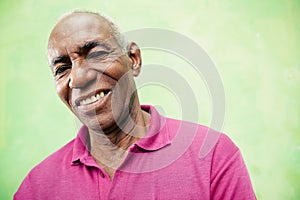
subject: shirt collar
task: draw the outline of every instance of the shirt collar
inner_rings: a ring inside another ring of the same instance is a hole
[[[141,108],[145,111],[151,114],[150,125],[147,134],[141,139],[134,144],[140,148],[147,151],[154,151],[162,148],[167,145],[171,143],[170,137],[165,117],[161,116],[158,112],[153,106],[147,105],[142,105]],[[83,125],[78,132],[77,136],[75,139],[73,148],[72,165],[80,164],[90,160],[89,158],[90,156],[88,144],[89,144],[89,138],[87,126]]]
[[[83,162],[84,159],[85,161],[89,153],[88,149],[88,143],[89,145],[88,138],[89,138],[87,126],[83,125],[78,132],[77,136],[75,139],[73,149],[72,164],[79,164]]]
[[[142,109],[151,114],[150,125],[147,133],[144,138],[141,139],[137,142],[134,144],[145,150],[152,151],[153,151],[157,150],[171,143],[170,137],[168,129],[166,122],[166,118],[160,115],[156,109],[152,106],[148,105],[141,105]]]

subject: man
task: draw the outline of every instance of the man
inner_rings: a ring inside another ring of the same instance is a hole
[[[76,138],[36,166],[26,177],[14,196],[15,200],[26,199],[137,199],[255,199],[248,173],[239,150],[227,136],[214,132],[219,141],[205,157],[199,157],[199,152],[208,131],[207,127],[187,122],[161,117],[153,106],[140,106],[134,81],[134,77],[139,75],[141,67],[141,57],[139,47],[134,43],[125,43],[115,25],[107,18],[95,13],[83,12],[74,12],[61,18],[50,34],[48,46],[48,60],[55,79],[57,93],[60,98],[84,125],[80,130]]]

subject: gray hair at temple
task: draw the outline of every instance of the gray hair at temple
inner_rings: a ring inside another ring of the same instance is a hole
[[[73,13],[87,13],[96,15],[105,19],[109,24],[111,28],[111,33],[112,37],[116,40],[122,50],[122,51],[125,55],[127,52],[127,47],[128,43],[124,35],[124,34],[121,33],[120,29],[114,22],[111,17],[108,16],[102,13],[85,10],[76,10],[69,12],[60,17],[58,20],[59,21],[63,18]]]

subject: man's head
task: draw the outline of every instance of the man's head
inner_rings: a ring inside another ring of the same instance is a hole
[[[120,33],[113,23],[106,18],[96,13],[82,12],[74,12],[63,17],[55,26],[50,35],[48,45],[48,60],[55,79],[56,89],[59,96],[62,100],[81,121],[91,129],[110,129],[116,125],[117,120],[119,125],[128,120],[128,109],[132,111],[138,102],[135,85],[133,80],[133,76],[137,76],[140,70],[141,64],[140,50],[135,43],[130,43],[125,47]],[[123,51],[126,47],[126,52]]]

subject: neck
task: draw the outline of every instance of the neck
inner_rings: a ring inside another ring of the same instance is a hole
[[[150,114],[142,110],[139,103],[135,102],[133,107],[131,109],[131,114],[124,120],[124,123],[121,128],[117,125],[116,125],[108,131],[105,132],[101,131],[89,130],[90,138],[90,148],[91,154],[99,165],[112,177],[115,170],[119,167],[121,163],[125,158],[127,154],[127,150],[136,142],[146,135],[150,122]]]

